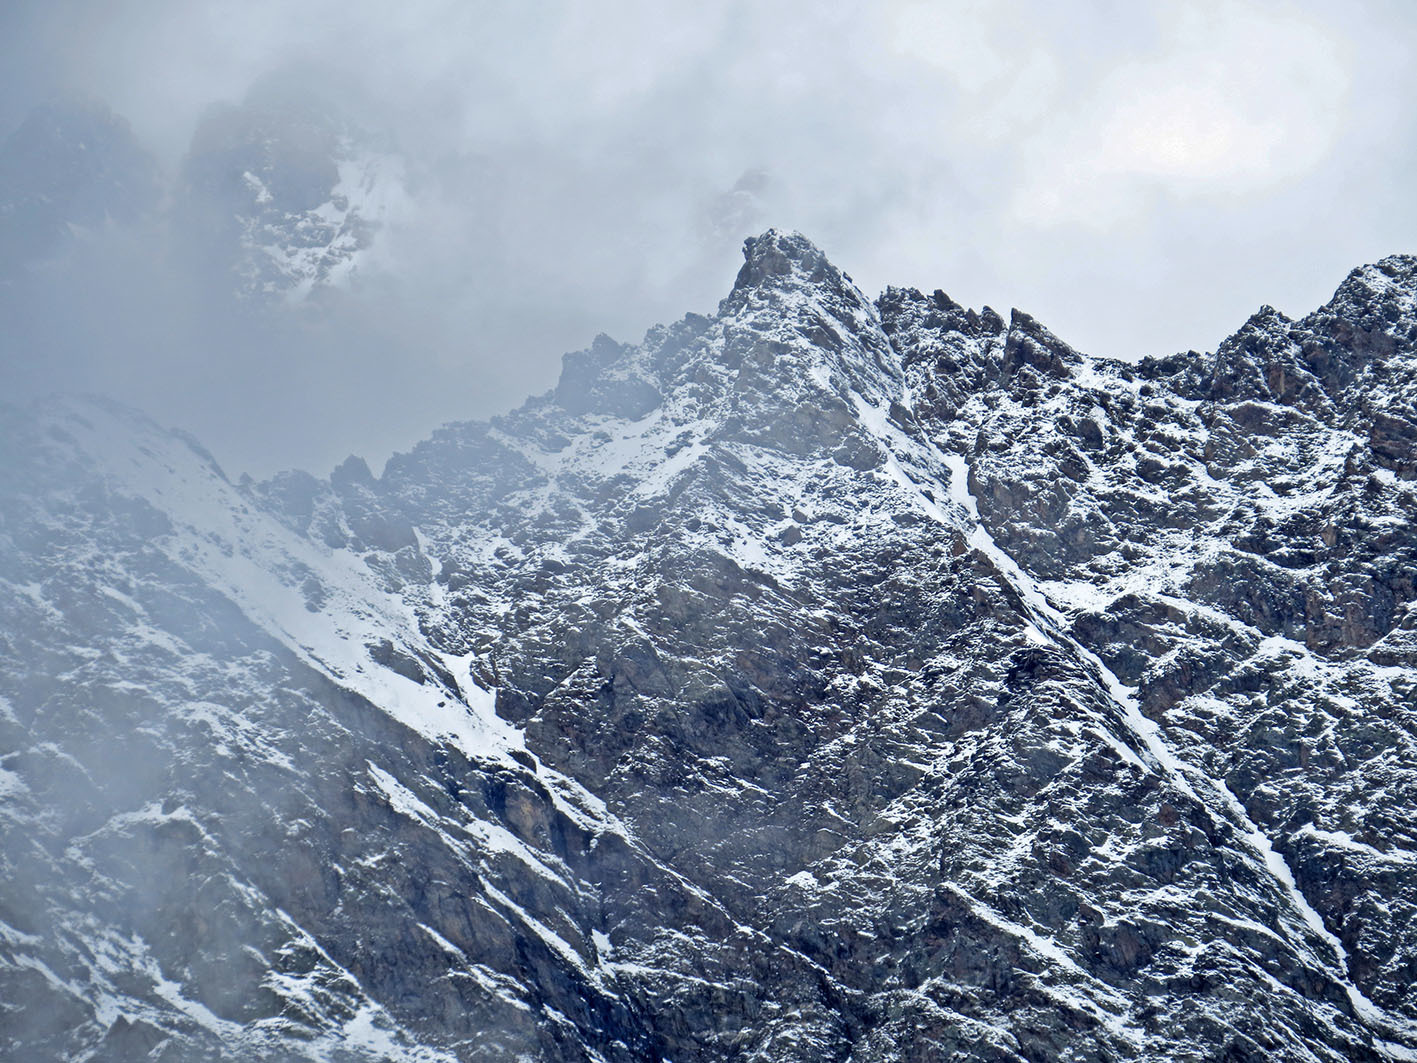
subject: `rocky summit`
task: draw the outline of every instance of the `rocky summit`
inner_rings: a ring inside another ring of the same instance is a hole
[[[773,230],[747,242],[742,272],[717,311],[568,355],[557,388],[490,422],[447,425],[376,475],[355,457],[323,479],[299,472],[233,483],[196,441],[101,401],[57,400],[0,415],[0,1056],[18,1060],[635,1061],[639,1062],[1417,1060],[1417,258],[1399,255],[1353,271],[1328,304],[1297,321],[1264,307],[1214,352],[1122,363],[1079,354],[1027,314],[965,309],[943,294],[891,288],[873,302],[803,237]]]

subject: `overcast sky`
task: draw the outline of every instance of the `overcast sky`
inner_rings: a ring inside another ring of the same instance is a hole
[[[743,237],[772,225],[801,229],[872,295],[889,283],[943,289],[965,305],[1025,308],[1079,349],[1115,357],[1211,348],[1263,302],[1298,316],[1324,301],[1353,265],[1417,247],[1417,63],[1417,6],[1402,2],[1037,2],[505,3],[363,0],[126,0],[9,0],[0,7],[0,133],[53,92],[85,92],[127,117],[170,174],[177,171],[199,118],[214,101],[239,101],[256,78],[277,68],[309,70],[370,128],[387,131],[416,172],[435,175],[381,239],[390,281],[376,303],[242,350],[192,309],[151,290],[76,291],[68,347],[13,375],[16,391],[75,386],[111,393],[205,439],[230,473],[300,466],[323,471],[350,451],[380,462],[446,420],[489,416],[555,384],[561,352],[586,345],[599,330],[633,341],[653,322],[711,309],[732,283]],[[747,174],[755,196],[725,230],[726,195]],[[12,342],[0,354],[13,367],[32,357]]]

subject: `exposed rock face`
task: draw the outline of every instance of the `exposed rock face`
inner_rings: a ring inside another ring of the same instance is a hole
[[[747,243],[745,265],[719,310],[569,356],[559,388],[488,424],[449,425],[375,476],[355,458],[325,481],[299,473],[233,486],[195,445],[121,411],[80,403],[6,414],[0,513],[1,1046],[32,1058],[767,1060],[1405,1059],[1417,1054],[1417,535],[1417,260],[1397,257],[1354,272],[1327,306],[1297,323],[1264,309],[1214,353],[1123,365],[1078,354],[1027,315],[967,311],[942,295],[890,289],[873,304],[802,237],[772,231]]]

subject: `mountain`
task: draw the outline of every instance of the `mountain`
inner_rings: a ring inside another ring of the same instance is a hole
[[[212,106],[198,125],[175,182],[169,182],[124,118],[92,101],[57,99],[36,107],[0,145],[0,283],[9,284],[43,266],[71,255],[76,245],[110,228],[142,242],[145,270],[170,268],[169,255],[175,249],[181,269],[195,273],[222,297],[250,305],[299,305],[346,288],[369,266],[379,230],[409,202],[404,160],[393,148],[317,94],[291,89],[291,75],[259,80],[240,103]],[[138,233],[139,223],[150,223],[153,231]]]
[[[369,258],[380,226],[407,200],[403,159],[316,94],[290,92],[282,79],[257,83],[241,104],[212,107],[196,130],[177,185],[177,234],[183,247],[221,288],[249,301],[295,304],[348,286]]]
[[[20,126],[0,143],[0,283],[12,282],[16,276],[64,253],[77,239],[111,224],[127,225],[150,215],[160,206],[161,176],[155,161],[134,135],[127,122],[100,104],[82,100],[54,99],[33,109]]]
[[[964,309],[942,294],[890,288],[874,303],[803,237],[772,230],[746,243],[744,267],[717,311],[567,355],[557,388],[492,422],[448,425],[375,475],[355,457],[323,479],[300,472],[232,483],[195,441],[107,403],[78,399],[4,410],[0,491],[0,1046],[16,1058],[383,1060],[1399,1060],[1417,1057],[1417,492],[1417,258],[1397,256],[1352,272],[1330,303],[1297,322],[1265,307],[1214,352],[1120,364],[1079,354],[1026,314]]]

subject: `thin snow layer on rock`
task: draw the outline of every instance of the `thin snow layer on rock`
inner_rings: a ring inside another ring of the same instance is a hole
[[[68,420],[65,429],[91,461],[126,495],[145,500],[171,520],[174,530],[162,547],[233,600],[252,621],[342,686],[361,695],[430,740],[451,739],[468,758],[505,757],[507,749],[521,748],[521,738],[493,712],[494,693],[467,682],[454,691],[406,677],[372,660],[367,647],[394,634],[408,647],[432,653],[421,638],[414,614],[405,600],[379,590],[363,562],[346,551],[326,550],[294,534],[249,503],[224,477],[214,475],[209,460],[178,436],[165,436],[124,415],[90,408]],[[311,579],[316,581],[323,606],[310,608]],[[444,659],[443,664],[456,676],[462,661]],[[290,575],[305,574],[298,585]]]
[[[395,949],[403,970],[441,972],[470,1029],[499,1030],[499,1043],[532,1052],[542,1011],[558,998],[545,983],[533,993],[505,973],[505,951],[468,983],[457,978],[439,950],[404,941],[398,920],[375,923],[389,868],[402,862],[415,886],[399,902],[453,939],[467,940],[466,897],[525,894],[520,907],[545,927],[590,903],[591,891],[561,855],[623,828],[586,789],[552,769],[536,769],[518,731],[495,715],[494,693],[470,679],[466,658],[438,651],[421,635],[413,604],[390,592],[361,558],[297,535],[230,483],[200,450],[132,415],[97,403],[48,408],[42,421],[20,421],[52,508],[28,509],[31,498],[9,494],[10,542],[33,541],[34,555],[7,549],[2,570],[7,631],[37,652],[18,653],[7,673],[3,827],[11,881],[48,882],[44,891],[18,893],[10,909],[42,935],[18,931],[0,965],[10,999],[47,998],[9,1023],[19,1043],[61,1055],[86,1055],[89,1045],[165,1044],[187,1058],[292,1053],[301,1058],[445,1059],[377,1002],[387,991],[386,957]],[[72,536],[84,496],[102,501],[92,512],[129,515],[83,544]],[[96,940],[130,940],[152,941],[152,952],[119,951],[108,968],[84,958]],[[479,960],[499,950],[481,929],[467,947]],[[48,1014],[71,1014],[70,1029],[41,1034]],[[18,841],[27,835],[64,854],[58,863]],[[561,941],[588,933],[583,914],[559,932]],[[52,479],[65,467],[88,470],[72,486]],[[388,822],[389,813],[415,820],[416,831]],[[190,920],[226,929],[183,931]],[[350,783],[361,764],[371,785]]]
[[[1256,826],[1226,783],[1183,761],[1170,749],[1158,725],[1141,713],[1135,688],[1124,685],[1093,651],[1087,649],[1066,633],[1066,620],[1013,558],[1000,548],[980,518],[978,503],[969,488],[969,466],[959,454],[940,454],[935,457],[949,472],[947,488],[926,480],[965,513],[969,522],[968,543],[992,562],[1019,594],[1030,613],[1029,634],[1062,644],[1095,668],[1110,697],[1122,711],[1121,720],[1135,747],[1131,748],[1114,734],[1105,734],[1106,742],[1134,763],[1140,764],[1139,755],[1160,771],[1186,796],[1236,825],[1254,860],[1285,896],[1309,935],[1326,945],[1326,954],[1309,953],[1316,963],[1333,966],[1358,1016],[1375,1030],[1379,1050],[1395,1059],[1414,1058],[1417,1052],[1386,1039],[1395,1036],[1413,1037],[1417,1025],[1378,1008],[1348,978],[1348,953],[1296,885],[1292,870],[1264,832]],[[862,421],[891,449],[910,445],[902,433],[890,425],[883,412],[853,395]],[[1070,970],[1080,970],[1056,945],[1023,928],[1012,927],[984,906],[978,907],[987,920],[1025,938],[1032,948]],[[888,458],[889,475],[905,490],[917,496],[922,509],[934,519],[954,527],[955,521],[926,496],[920,496],[921,476],[906,477],[893,455]],[[915,447],[915,469],[925,465]],[[1205,798],[1196,792],[1193,781],[1205,790]],[[1118,1028],[1119,1035],[1131,1036],[1130,1032]]]

